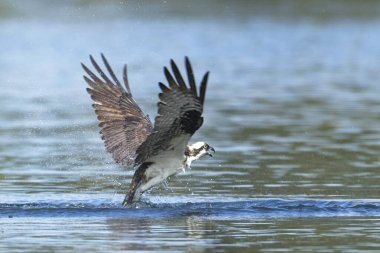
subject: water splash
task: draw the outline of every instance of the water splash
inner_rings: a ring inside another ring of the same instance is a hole
[[[182,202],[181,201],[173,202],[169,197],[167,203],[164,196],[159,201],[149,202],[141,202],[125,207],[118,203],[107,202],[103,199],[97,199],[55,202],[32,202],[10,203],[0,203],[0,218],[9,217],[13,218],[20,217],[102,217],[108,218],[112,217],[135,218],[157,218],[172,217],[193,216],[217,219],[240,219],[243,217],[249,218],[260,217],[286,218],[309,217],[335,217],[348,216],[353,217],[380,216],[380,201],[368,200],[319,200],[303,199],[299,200],[275,199],[248,199],[235,201],[229,200],[223,201],[209,200],[193,201],[189,200]]]

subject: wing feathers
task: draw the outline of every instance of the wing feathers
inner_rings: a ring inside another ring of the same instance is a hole
[[[136,155],[136,150],[145,140],[152,130],[153,127],[148,117],[142,111],[132,97],[127,78],[127,69],[124,65],[123,72],[123,78],[125,90],[116,76],[106,58],[101,54],[102,61],[111,78],[111,80],[90,55],[90,60],[99,77],[86,66],[82,64],[84,70],[88,76],[84,76],[85,81],[88,83],[89,87],[87,90],[93,101],[93,107],[99,121],[100,132],[105,144],[106,150],[111,153],[115,161],[127,165],[132,165]]]
[[[188,83],[186,83],[178,67],[174,61],[170,60],[171,73],[167,67],[163,69],[168,85],[158,83],[161,90],[159,94],[158,111],[154,127],[150,121],[133,99],[128,81],[127,64],[123,68],[123,86],[112,69],[106,58],[101,54],[102,61],[108,74],[104,72],[90,54],[90,60],[97,74],[96,74],[83,64],[81,64],[86,74],[84,78],[89,86],[87,90],[93,101],[93,107],[99,121],[100,132],[104,141],[107,151],[111,153],[115,161],[121,163],[129,165],[139,165],[154,157],[164,151],[177,150],[179,155],[182,155],[189,139],[201,126],[203,121],[202,115],[206,92],[209,72],[204,75],[198,89],[196,83],[192,67],[188,57],[185,57],[185,67]]]
[[[199,97],[192,68],[189,60],[186,56],[185,61],[185,65],[188,81],[187,86],[177,66],[172,59],[170,62],[172,73],[164,66],[164,74],[168,82],[168,86],[162,83],[158,83],[162,92],[159,94],[158,111],[158,115],[155,119],[155,124],[152,132],[136,151],[138,154],[135,160],[135,166],[147,162],[153,162],[155,156],[162,154],[162,152],[174,152],[179,156],[183,155],[187,143],[190,138],[201,126],[203,122],[202,114],[208,78],[208,71],[204,76],[200,85]]]
[[[127,71],[127,65],[124,65],[123,70],[123,74],[124,84],[127,90],[130,95],[131,97],[132,95],[129,85]]]
[[[186,85],[179,70],[177,66],[173,60],[170,60],[171,64],[172,70],[176,79],[178,84],[180,85],[178,86],[184,90],[188,90],[187,89]]]
[[[163,92],[168,92],[170,89],[162,83],[160,82],[159,81],[159,86]]]
[[[206,73],[203,78],[201,82],[200,89],[200,101],[203,106],[204,103],[206,90],[207,84],[209,73],[210,72],[206,72]]]
[[[175,89],[177,88],[177,85],[175,81],[170,73],[166,67],[164,67],[164,73],[169,84],[170,88]]]
[[[185,64],[187,72],[188,78],[189,83],[191,91],[192,91],[194,96],[197,96],[197,92],[195,80],[192,68],[189,60],[188,57],[185,57]]]
[[[90,59],[93,65],[97,71],[103,79],[107,84],[112,84],[112,82],[102,70],[91,55],[90,54]]]
[[[117,85],[118,86],[121,88],[122,88],[121,84],[114,73],[108,62],[103,54],[101,54],[101,55],[103,62],[107,69],[113,80]]]
[[[82,63],[81,62],[82,67],[88,75],[92,78],[94,83],[103,84],[104,82],[100,79],[90,70]]]

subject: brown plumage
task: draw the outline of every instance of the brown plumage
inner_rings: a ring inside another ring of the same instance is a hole
[[[185,61],[190,87],[187,87],[175,63],[171,60],[172,70],[176,79],[176,81],[165,66],[164,73],[168,82],[169,87],[160,82],[159,85],[162,91],[159,95],[160,100],[158,103],[158,116],[156,116],[153,131],[137,150],[136,164],[140,164],[159,154],[160,151],[168,149],[173,138],[181,136],[186,136],[181,148],[185,149],[190,138],[201,126],[203,122],[202,112],[208,76],[208,71],[204,76],[201,82],[200,89],[200,95],[198,96],[194,77],[190,62],[186,56]]]
[[[92,56],[89,56],[94,67],[100,76],[98,77],[82,63],[83,68],[90,77],[84,76],[84,78],[90,87],[86,89],[94,102],[93,107],[99,121],[100,133],[105,143],[106,150],[111,153],[115,161],[124,165],[133,165],[136,154],[136,150],[152,131],[152,125],[147,115],[144,114],[133,98],[128,82],[127,75],[127,69],[126,65],[124,66],[123,77],[125,89],[115,75],[103,54],[102,55],[103,61],[113,81],[111,81],[94,60]]]
[[[160,82],[159,86],[162,92],[159,93],[158,114],[153,127],[147,115],[144,114],[133,98],[127,79],[127,67],[123,69],[124,88],[112,70],[102,53],[102,59],[111,79],[107,76],[90,55],[90,60],[98,75],[96,75],[83,64],[83,68],[88,75],[83,77],[90,87],[86,89],[94,102],[93,106],[99,121],[100,131],[106,147],[107,151],[111,153],[115,161],[127,165],[133,165],[137,168],[131,183],[128,194],[124,200],[124,204],[137,200],[143,192],[170,176],[177,173],[190,165],[191,161],[187,163],[185,151],[190,138],[201,126],[203,122],[202,114],[208,77],[208,72],[204,75],[198,93],[190,61],[185,56],[185,64],[188,81],[187,85],[174,61],[170,62],[172,73],[165,67],[164,74],[168,82],[168,86]]]

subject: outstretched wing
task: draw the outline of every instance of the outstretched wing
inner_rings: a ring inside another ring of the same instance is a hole
[[[88,76],[83,77],[90,87],[86,89],[94,102],[93,107],[99,121],[100,132],[105,144],[106,150],[111,153],[115,161],[124,165],[132,165],[136,156],[136,150],[146,139],[152,130],[152,125],[147,115],[144,114],[133,98],[129,86],[127,76],[127,68],[125,64],[123,71],[123,77],[125,89],[117,78],[103,54],[101,54],[103,62],[112,80],[107,76],[95,61],[90,54],[91,63],[100,76],[97,76],[82,63],[82,66]]]
[[[208,77],[209,72],[206,72],[202,79],[198,93],[192,68],[189,59],[185,56],[185,63],[189,86],[187,86],[178,68],[173,60],[171,60],[171,65],[173,76],[165,66],[164,73],[169,85],[167,86],[160,82],[159,85],[162,91],[159,95],[160,100],[158,103],[158,116],[156,117],[153,131],[141,146],[137,150],[137,156],[135,162],[136,165],[146,162],[164,151],[169,151],[177,154],[182,155],[190,138],[201,126],[203,122],[202,114]]]

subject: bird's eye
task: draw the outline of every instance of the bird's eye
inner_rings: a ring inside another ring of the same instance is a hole
[[[204,144],[203,147],[203,148],[207,149],[208,148],[208,144]]]

